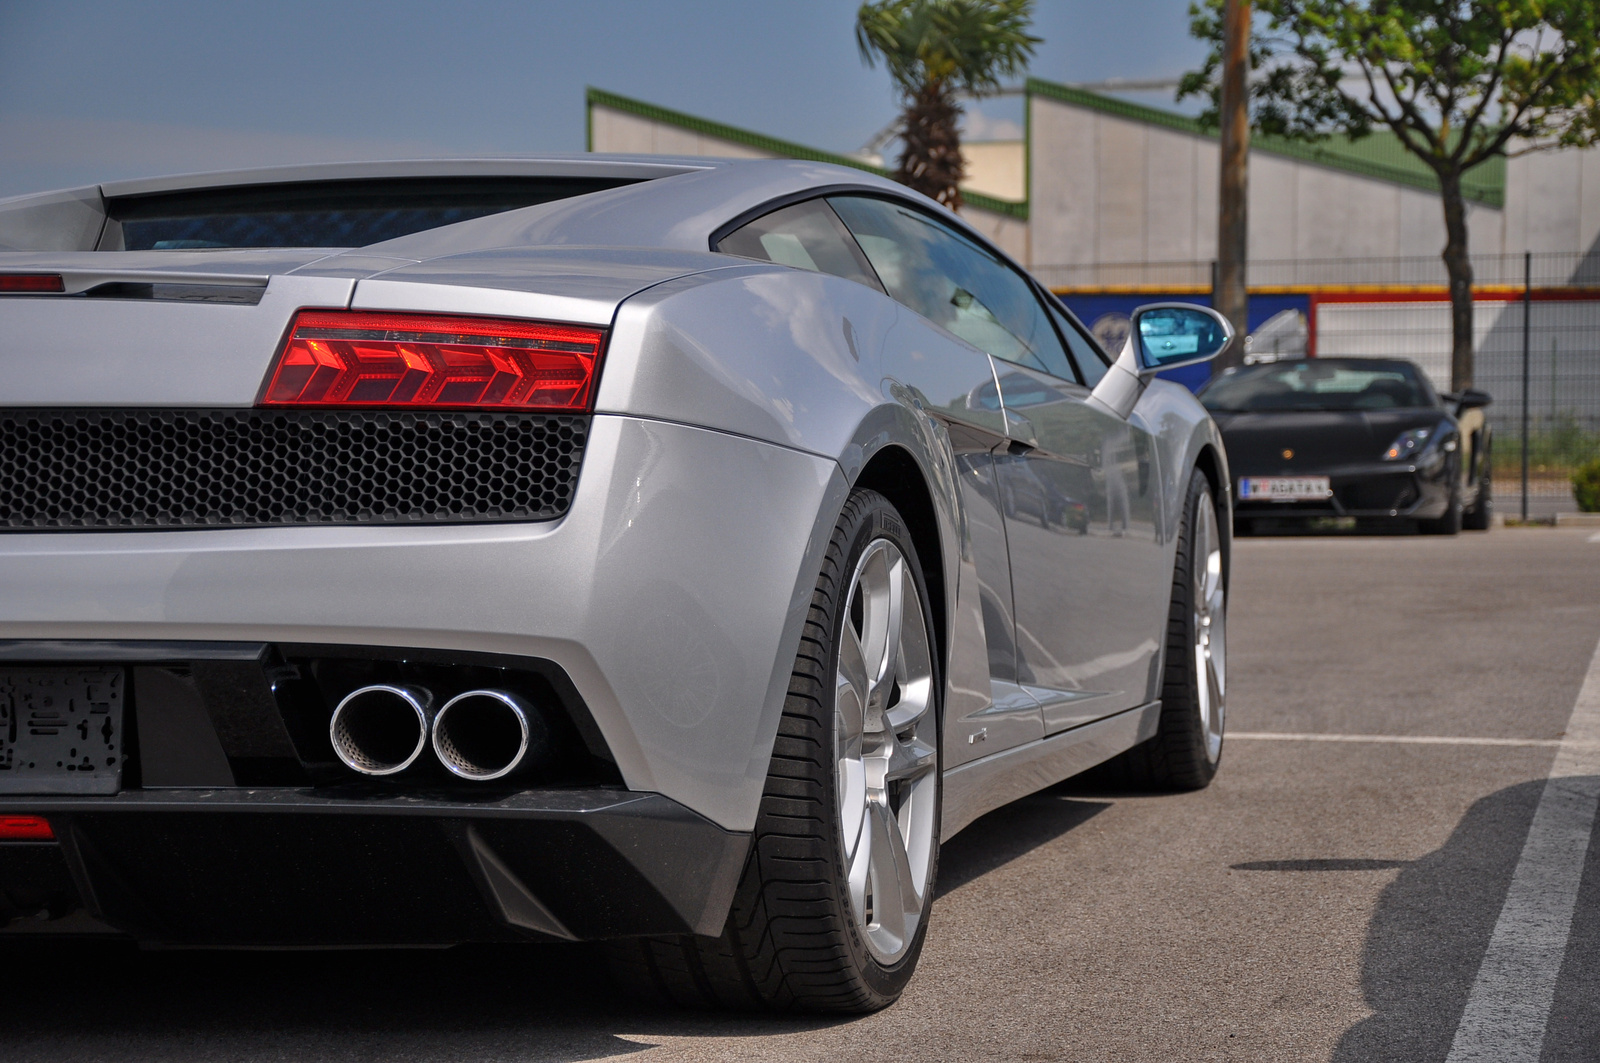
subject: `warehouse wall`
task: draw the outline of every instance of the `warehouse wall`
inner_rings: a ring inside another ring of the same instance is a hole
[[[1034,95],[1031,104],[1031,248],[1033,265],[1211,260],[1215,255],[1219,153],[1214,139],[1111,115]],[[1445,240],[1440,198],[1419,190],[1261,151],[1251,156],[1249,218],[1250,254],[1253,259],[1437,256]],[[1471,240],[1475,253],[1496,253],[1504,248],[1504,212],[1476,203],[1468,205]]]
[[[1600,149],[1535,153],[1508,160],[1506,177],[1505,248],[1510,251],[1542,251],[1594,254],[1600,238]]]

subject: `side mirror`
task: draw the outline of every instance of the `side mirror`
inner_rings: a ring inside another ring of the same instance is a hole
[[[1460,392],[1455,399],[1458,413],[1466,410],[1483,408],[1489,406],[1493,401],[1491,396],[1485,392],[1470,387]]]
[[[1131,316],[1127,339],[1109,370],[1094,387],[1089,400],[1104,411],[1119,418],[1128,418],[1151,379],[1161,371],[1208,361],[1216,357],[1233,341],[1234,333],[1230,323],[1214,310],[1196,305],[1179,303],[1161,303],[1138,307]]]
[[[1130,342],[1134,344],[1140,377],[1146,377],[1162,371],[1211,360],[1221,353],[1233,340],[1234,332],[1230,323],[1215,310],[1191,304],[1150,304],[1134,311],[1130,324]]]

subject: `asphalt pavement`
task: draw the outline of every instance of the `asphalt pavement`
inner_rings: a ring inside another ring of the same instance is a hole
[[[1230,612],[1229,741],[1217,783],[1198,794],[1140,796],[1066,784],[983,817],[945,847],[929,937],[918,974],[898,1005],[866,1018],[829,1019],[686,1013],[638,1007],[614,995],[590,953],[578,948],[260,953],[146,952],[110,943],[0,945],[0,1060],[42,1060],[782,1060],[1328,1060],[1350,1063],[1446,1060],[1502,913],[1566,726],[1600,640],[1600,542],[1591,530],[1528,528],[1441,538],[1339,535],[1244,539],[1238,544]],[[1600,1060],[1600,838],[1588,850],[1570,926],[1556,942],[1553,1001],[1543,1031],[1543,1063]]]

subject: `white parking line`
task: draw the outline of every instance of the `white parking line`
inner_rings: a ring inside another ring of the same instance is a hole
[[[1538,1063],[1561,965],[1565,954],[1588,847],[1600,801],[1600,650],[1597,646],[1536,811],[1501,912],[1456,1033],[1447,1063]]]
[[[1400,744],[1534,747],[1559,747],[1564,742],[1560,739],[1536,739],[1459,736],[1433,736],[1275,732],[1241,732],[1229,731],[1225,737],[1229,740],[1255,740]]]
[[[1591,543],[1600,543],[1600,532],[1597,532],[1588,537],[1587,541]]]

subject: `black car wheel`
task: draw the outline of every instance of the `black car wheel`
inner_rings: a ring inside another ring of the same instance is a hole
[[[1493,451],[1486,449],[1480,461],[1480,474],[1477,498],[1473,506],[1464,511],[1462,518],[1462,529],[1477,531],[1486,531],[1491,527],[1493,514],[1492,479],[1491,459]]]
[[[1227,581],[1217,509],[1208,480],[1198,469],[1191,474],[1178,541],[1169,614],[1160,718],[1156,735],[1095,770],[1093,777],[1118,785],[1157,790],[1193,790],[1207,787],[1217,772],[1224,743],[1226,695],[1226,601]]]
[[[1418,520],[1418,529],[1423,534],[1446,535],[1457,535],[1463,527],[1463,508],[1458,490],[1452,491],[1446,511],[1440,518],[1429,520]]]

